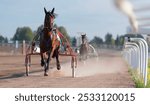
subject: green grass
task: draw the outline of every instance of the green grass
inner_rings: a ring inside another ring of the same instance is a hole
[[[143,80],[141,76],[140,78],[140,76],[137,71],[138,70],[133,70],[129,68],[129,72],[132,76],[132,78],[135,83],[136,88],[150,88],[150,60],[149,58],[148,65],[148,76],[147,80],[148,78],[147,85],[148,86],[144,86],[144,80]]]

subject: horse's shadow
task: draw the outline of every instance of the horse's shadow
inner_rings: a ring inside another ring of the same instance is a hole
[[[24,72],[20,72],[22,73],[17,73],[9,75],[6,76],[5,74],[4,76],[0,77],[0,80],[12,79],[24,77],[26,76],[26,73]],[[44,71],[41,69],[34,71],[30,71],[30,74],[39,73]],[[51,69],[51,68],[50,67],[50,69]]]

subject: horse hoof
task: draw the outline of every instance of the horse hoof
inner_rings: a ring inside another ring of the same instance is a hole
[[[41,63],[42,68],[43,66],[45,65]]]
[[[48,76],[48,73],[44,73],[44,76]]]
[[[61,68],[61,66],[57,66],[57,70],[60,70]]]
[[[44,66],[44,62],[42,60],[41,62],[41,66],[43,67]]]

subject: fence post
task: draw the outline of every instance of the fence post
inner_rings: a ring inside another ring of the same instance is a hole
[[[19,45],[18,47],[18,40],[16,40],[15,43],[15,49],[18,49]]]
[[[23,40],[22,49],[22,54],[25,55],[26,53],[26,47],[25,40]]]

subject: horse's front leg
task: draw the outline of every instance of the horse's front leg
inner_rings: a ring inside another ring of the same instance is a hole
[[[51,53],[51,50],[49,50],[47,54],[48,54],[48,57],[46,61],[45,71],[44,76],[48,76],[49,66],[50,61],[51,59],[51,55],[50,57]]]
[[[47,68],[47,62],[45,62],[46,57],[45,53],[41,53],[41,66],[44,66],[44,76],[48,76],[48,68],[47,70],[48,66]]]
[[[43,67],[45,63],[44,61],[44,57],[42,52],[40,53],[41,57],[41,66]]]

